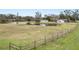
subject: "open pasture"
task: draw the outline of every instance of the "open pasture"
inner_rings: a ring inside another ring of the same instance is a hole
[[[68,29],[72,28],[76,26],[76,23],[66,23],[61,25],[53,26],[45,26],[35,25],[31,25],[19,24],[15,24],[9,23],[11,24],[0,24],[0,49],[8,49],[9,42],[12,42],[18,45],[23,45],[33,41],[33,40],[37,40],[41,39],[45,36],[49,37],[49,36],[57,31],[62,30]]]

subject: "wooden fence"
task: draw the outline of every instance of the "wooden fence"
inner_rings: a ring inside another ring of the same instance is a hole
[[[13,49],[14,50],[19,50],[21,48],[19,46],[15,45],[15,44],[10,42],[9,45],[9,50]]]
[[[69,33],[70,32],[74,31],[77,26],[76,27],[68,29],[66,29],[62,31],[58,31],[50,35],[49,37],[45,35],[45,37],[40,39],[41,40],[35,40],[28,44],[26,44],[23,46],[18,46],[15,44],[10,42],[9,45],[9,49],[12,50],[28,50],[35,49],[40,46],[43,45],[45,45],[49,42],[54,41],[59,38],[62,37],[63,37]]]

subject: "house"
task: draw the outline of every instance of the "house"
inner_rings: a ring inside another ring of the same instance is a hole
[[[68,22],[70,20],[66,19],[60,19],[65,21],[63,22]]]
[[[62,24],[66,22],[62,19],[58,19],[60,20],[57,20],[57,24]]]

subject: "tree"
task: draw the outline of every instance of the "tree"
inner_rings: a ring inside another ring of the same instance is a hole
[[[12,14],[8,14],[7,17],[9,19],[14,19],[15,17],[16,16]]]
[[[0,23],[7,23],[8,21],[6,18],[8,17],[4,14],[0,14]]]
[[[16,15],[12,14],[8,14],[6,18],[7,20],[8,18],[9,22],[14,22],[16,18]]]
[[[40,23],[41,16],[42,16],[40,12],[36,12],[35,17],[36,21],[35,19],[36,23],[36,25],[39,25]]]
[[[77,14],[77,11],[71,10],[64,10],[63,13],[60,13],[60,18],[63,19],[61,18],[66,19],[69,21],[73,21],[76,22],[74,21],[78,18],[76,18]]]
[[[72,11],[70,10],[64,10],[64,14],[67,16],[70,16],[72,13]]]
[[[34,20],[33,19],[33,17],[29,16],[25,16],[25,20],[26,20],[28,25],[30,25],[30,21]]]
[[[51,16],[46,16],[45,18],[49,21],[51,21]]]
[[[55,22],[58,18],[59,20],[59,15],[52,14],[50,15],[45,15],[44,17],[49,21],[54,21]]]
[[[16,22],[17,25],[19,21],[18,13],[17,11]]]
[[[41,14],[40,12],[36,12],[35,17],[35,18],[40,19],[42,15]]]
[[[76,8],[73,12],[73,15],[72,16],[76,19],[74,20],[79,20],[79,10],[77,9]]]
[[[27,23],[29,26],[30,24],[31,19],[27,19],[28,22]]]
[[[59,18],[62,19],[66,19],[65,15],[64,15],[62,11],[59,15]]]
[[[72,15],[72,11],[70,10],[64,10],[64,14],[67,20],[68,18],[70,21],[70,16]]]

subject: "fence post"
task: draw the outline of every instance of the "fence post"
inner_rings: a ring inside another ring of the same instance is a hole
[[[67,34],[67,30],[65,28],[65,36]]]
[[[11,43],[9,41],[9,50],[11,50]]]
[[[45,41],[44,44],[46,45],[47,40],[46,39],[46,35],[44,41]]]
[[[71,31],[71,29],[69,29],[69,34]]]
[[[58,37],[59,33],[57,31],[56,33],[56,39],[58,39]]]
[[[64,37],[66,34],[66,30],[63,30],[62,33],[61,37]]]
[[[55,39],[55,37],[53,33],[52,35],[52,41],[56,40]]]
[[[36,40],[34,40],[34,49],[36,49]]]
[[[22,48],[22,46],[19,46],[20,51]]]

